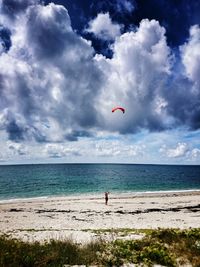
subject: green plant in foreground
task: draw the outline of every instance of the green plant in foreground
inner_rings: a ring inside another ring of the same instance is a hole
[[[158,243],[154,243],[144,248],[143,249],[139,254],[138,257],[138,261],[141,261],[150,265],[154,263],[160,264],[166,266],[176,266],[176,263],[174,255],[162,244]]]
[[[110,242],[106,242],[103,240],[96,241],[85,245],[76,244],[72,240],[58,241],[52,240],[43,244],[38,242],[32,243],[26,243],[15,239],[11,239],[7,236],[0,236],[0,266],[3,267],[54,267],[66,265],[84,265],[113,266],[120,266],[127,263],[133,263],[148,266],[153,266],[154,264],[158,264],[171,267],[176,266],[181,266],[185,264],[189,264],[194,267],[200,267],[200,229],[190,229],[186,230],[170,229],[157,229],[157,230],[146,231],[146,236],[140,240],[117,240]],[[123,233],[123,228],[119,230]]]
[[[103,249],[103,242],[101,241],[92,242],[86,245],[82,246],[75,243],[71,240],[60,241],[56,240],[52,240],[41,245],[39,242],[30,243],[26,243],[15,239],[10,239],[5,236],[0,236],[0,266],[3,267],[44,267],[48,266],[53,267],[58,266],[62,266],[66,264],[73,265],[80,264],[88,265],[96,262],[96,252]]]
[[[124,263],[143,263],[149,266],[156,264],[160,264],[166,266],[176,266],[174,255],[169,251],[167,247],[164,246],[158,242],[154,243],[149,242],[146,240],[138,240],[126,241],[118,240],[107,245],[106,250],[100,255],[102,264],[108,266],[120,266]]]

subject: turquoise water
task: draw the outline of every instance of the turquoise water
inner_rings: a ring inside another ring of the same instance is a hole
[[[105,191],[118,192],[135,192],[158,191],[172,191],[183,190],[200,189],[200,166],[148,165],[114,164],[45,164],[37,165],[20,165],[0,166],[0,199],[2,200],[6,199],[51,196],[61,196],[79,194],[90,194],[101,193]]]

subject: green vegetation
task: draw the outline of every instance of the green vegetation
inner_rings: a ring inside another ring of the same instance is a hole
[[[145,236],[139,240],[115,240],[111,242],[107,242],[103,240],[92,242],[86,245],[75,244],[72,240],[60,241],[53,240],[47,243],[41,244],[37,242],[33,243],[26,243],[15,239],[11,239],[7,236],[0,236],[0,267],[31,267],[35,266],[39,267],[50,266],[54,267],[59,266],[81,264],[88,266],[89,265],[108,266],[120,266],[125,263],[129,263],[142,264],[142,266],[151,266],[154,264],[159,264],[165,266],[181,266],[187,264],[194,267],[200,266],[200,228],[197,229],[182,230],[172,229],[160,229],[148,231],[129,229],[123,229],[127,233],[145,233]],[[119,232],[123,232],[122,228]]]

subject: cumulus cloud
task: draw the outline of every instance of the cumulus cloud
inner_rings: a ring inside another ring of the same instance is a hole
[[[163,157],[161,158],[166,159],[166,158],[173,162],[174,160],[178,162],[181,160],[181,163],[185,162],[190,163],[194,163],[198,164],[200,157],[200,149],[196,147],[195,148],[195,144],[190,144],[183,142],[179,142],[175,145],[169,145],[171,144],[166,145],[162,145],[159,151]]]
[[[7,146],[11,154],[15,156],[22,156],[27,154],[28,152],[28,150],[26,146],[25,145],[13,142],[10,142],[10,140],[7,144]]]
[[[33,49],[32,54],[39,57],[46,58],[52,58],[58,56],[66,51],[66,46],[72,46],[72,44],[79,42],[77,36],[73,33],[69,16],[67,10],[63,6],[59,6],[52,3],[47,6],[42,6],[38,5],[29,8],[27,16],[27,41],[29,42],[29,46]]]
[[[166,43],[165,30],[157,21],[143,20],[136,32],[129,32],[122,35],[116,40],[113,46],[113,59],[108,59],[100,55],[96,55],[96,59],[107,78],[107,82],[104,88],[100,91],[99,100],[99,108],[103,116],[104,127],[114,130],[120,129],[120,133],[135,132],[142,128],[147,128],[151,130],[161,130],[165,128],[167,124],[166,115],[166,108],[168,103],[161,96],[160,92],[170,72],[171,57],[169,48]],[[126,112],[123,116],[115,114],[107,114],[107,110],[111,110],[114,105],[121,105],[126,107]]]
[[[87,129],[95,125],[96,119],[95,105],[93,104],[95,96],[101,85],[101,73],[93,59],[94,51],[89,42],[80,37],[72,30],[68,13],[64,7],[52,3],[46,6],[40,5],[32,5],[27,8],[26,12],[16,19],[11,28],[12,33],[11,37],[12,45],[7,53],[2,54],[0,60],[1,107],[2,119],[1,128],[7,131],[9,139],[16,141],[25,140],[33,138],[38,141],[43,142],[75,139],[83,133],[87,137]]]
[[[71,147],[67,147],[63,145],[59,144],[47,144],[45,147],[43,152],[45,157],[56,158],[64,158],[68,156],[81,156],[81,154],[78,150],[77,148]]]
[[[200,29],[199,25],[195,25],[190,28],[190,36],[188,42],[184,44],[181,48],[182,58],[183,63],[185,67],[186,73],[189,79],[195,83],[198,88],[196,89],[200,90],[200,74],[199,76],[200,70]]]
[[[168,45],[165,34],[165,30],[156,20],[142,20],[137,30],[123,34],[117,38],[113,45],[113,57],[110,59],[97,54],[96,59],[104,74],[107,82],[104,88],[100,91],[99,98],[99,108],[101,112],[100,120],[105,128],[123,133],[133,133],[145,128],[151,131],[160,131],[184,125],[192,130],[200,128],[200,111],[198,79],[195,75],[191,81],[189,76],[182,73],[179,69],[175,67],[176,59]],[[191,42],[195,44],[195,49],[200,43],[195,29],[195,34],[193,28],[190,30],[194,33],[182,49],[182,58],[184,64],[184,53],[186,50],[190,51]],[[107,110],[111,109],[114,105],[121,105],[127,108],[125,116],[116,116],[116,118],[111,114],[107,114]],[[195,70],[198,69],[198,62],[195,66]]]
[[[199,161],[200,157],[200,149],[196,148],[194,148],[193,150],[192,148],[191,155],[191,159],[193,160],[197,160],[198,159]]]
[[[186,156],[187,152],[188,154],[189,149],[187,144],[185,143],[178,143],[176,147],[172,148],[168,148],[165,146],[163,146],[160,150],[160,152],[164,153],[167,157],[172,158],[177,158]]]
[[[126,158],[132,158],[132,160],[134,160],[139,157],[143,157],[145,152],[145,145],[129,145],[119,141],[99,141],[94,143],[94,151],[93,153],[97,155],[95,156],[106,157],[120,157],[125,159]]]
[[[97,15],[97,17],[89,22],[89,27],[85,30],[88,32],[90,32],[94,34],[97,38],[105,40],[113,40],[118,36],[121,34],[121,30],[122,26],[116,23],[113,23],[110,17],[109,13],[101,13]]]
[[[190,37],[180,50],[182,67],[186,68],[185,72],[175,71],[173,52],[167,44],[165,29],[155,20],[142,20],[138,28],[132,31],[121,34],[121,26],[112,22],[108,13],[98,15],[94,20],[90,22],[88,31],[95,33],[98,37],[113,41],[112,50],[114,55],[109,59],[101,55],[96,55],[91,43],[79,35],[73,30],[68,12],[63,6],[54,4],[45,5],[36,0],[5,0],[0,2],[0,95],[0,130],[7,133],[7,138],[13,142],[17,143],[21,141],[32,140],[42,143],[52,142],[57,143],[65,141],[76,141],[81,138],[95,136],[97,131],[102,130],[124,134],[137,132],[143,129],[151,131],[160,131],[183,125],[192,129],[200,129],[199,76],[199,26],[193,26],[190,31]],[[60,157],[68,153],[62,148],[48,147],[47,151],[49,155]],[[111,109],[118,104],[126,108],[125,114],[117,112],[112,114]],[[118,150],[104,149],[104,154],[112,153],[117,154]],[[126,0],[123,4],[131,8]],[[55,155],[51,152],[53,148],[57,151]],[[134,155],[135,148],[130,149]]]
[[[167,110],[169,115],[170,115],[174,118],[176,122],[176,126],[184,125],[191,130],[196,130],[200,128],[200,80],[199,76],[200,70],[200,31],[199,26],[195,25],[190,28],[190,36],[188,40],[184,45],[180,47],[181,57],[181,61],[178,63],[183,66],[179,69],[174,69],[174,75],[169,78],[170,85],[166,86],[163,90],[163,97],[167,100],[168,104]]]

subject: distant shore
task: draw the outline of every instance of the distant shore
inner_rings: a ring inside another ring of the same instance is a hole
[[[96,237],[95,230],[118,229],[146,229],[167,228],[178,228],[182,229],[191,228],[200,228],[200,190],[186,190],[184,191],[179,191],[123,193],[118,194],[114,193],[109,195],[108,205],[105,205],[104,198],[104,194],[77,195],[64,197],[45,197],[41,198],[6,200],[0,201],[0,228],[1,234],[6,233],[12,237],[16,237],[26,241],[41,241],[53,239],[59,239],[72,238],[78,242],[86,242]]]

